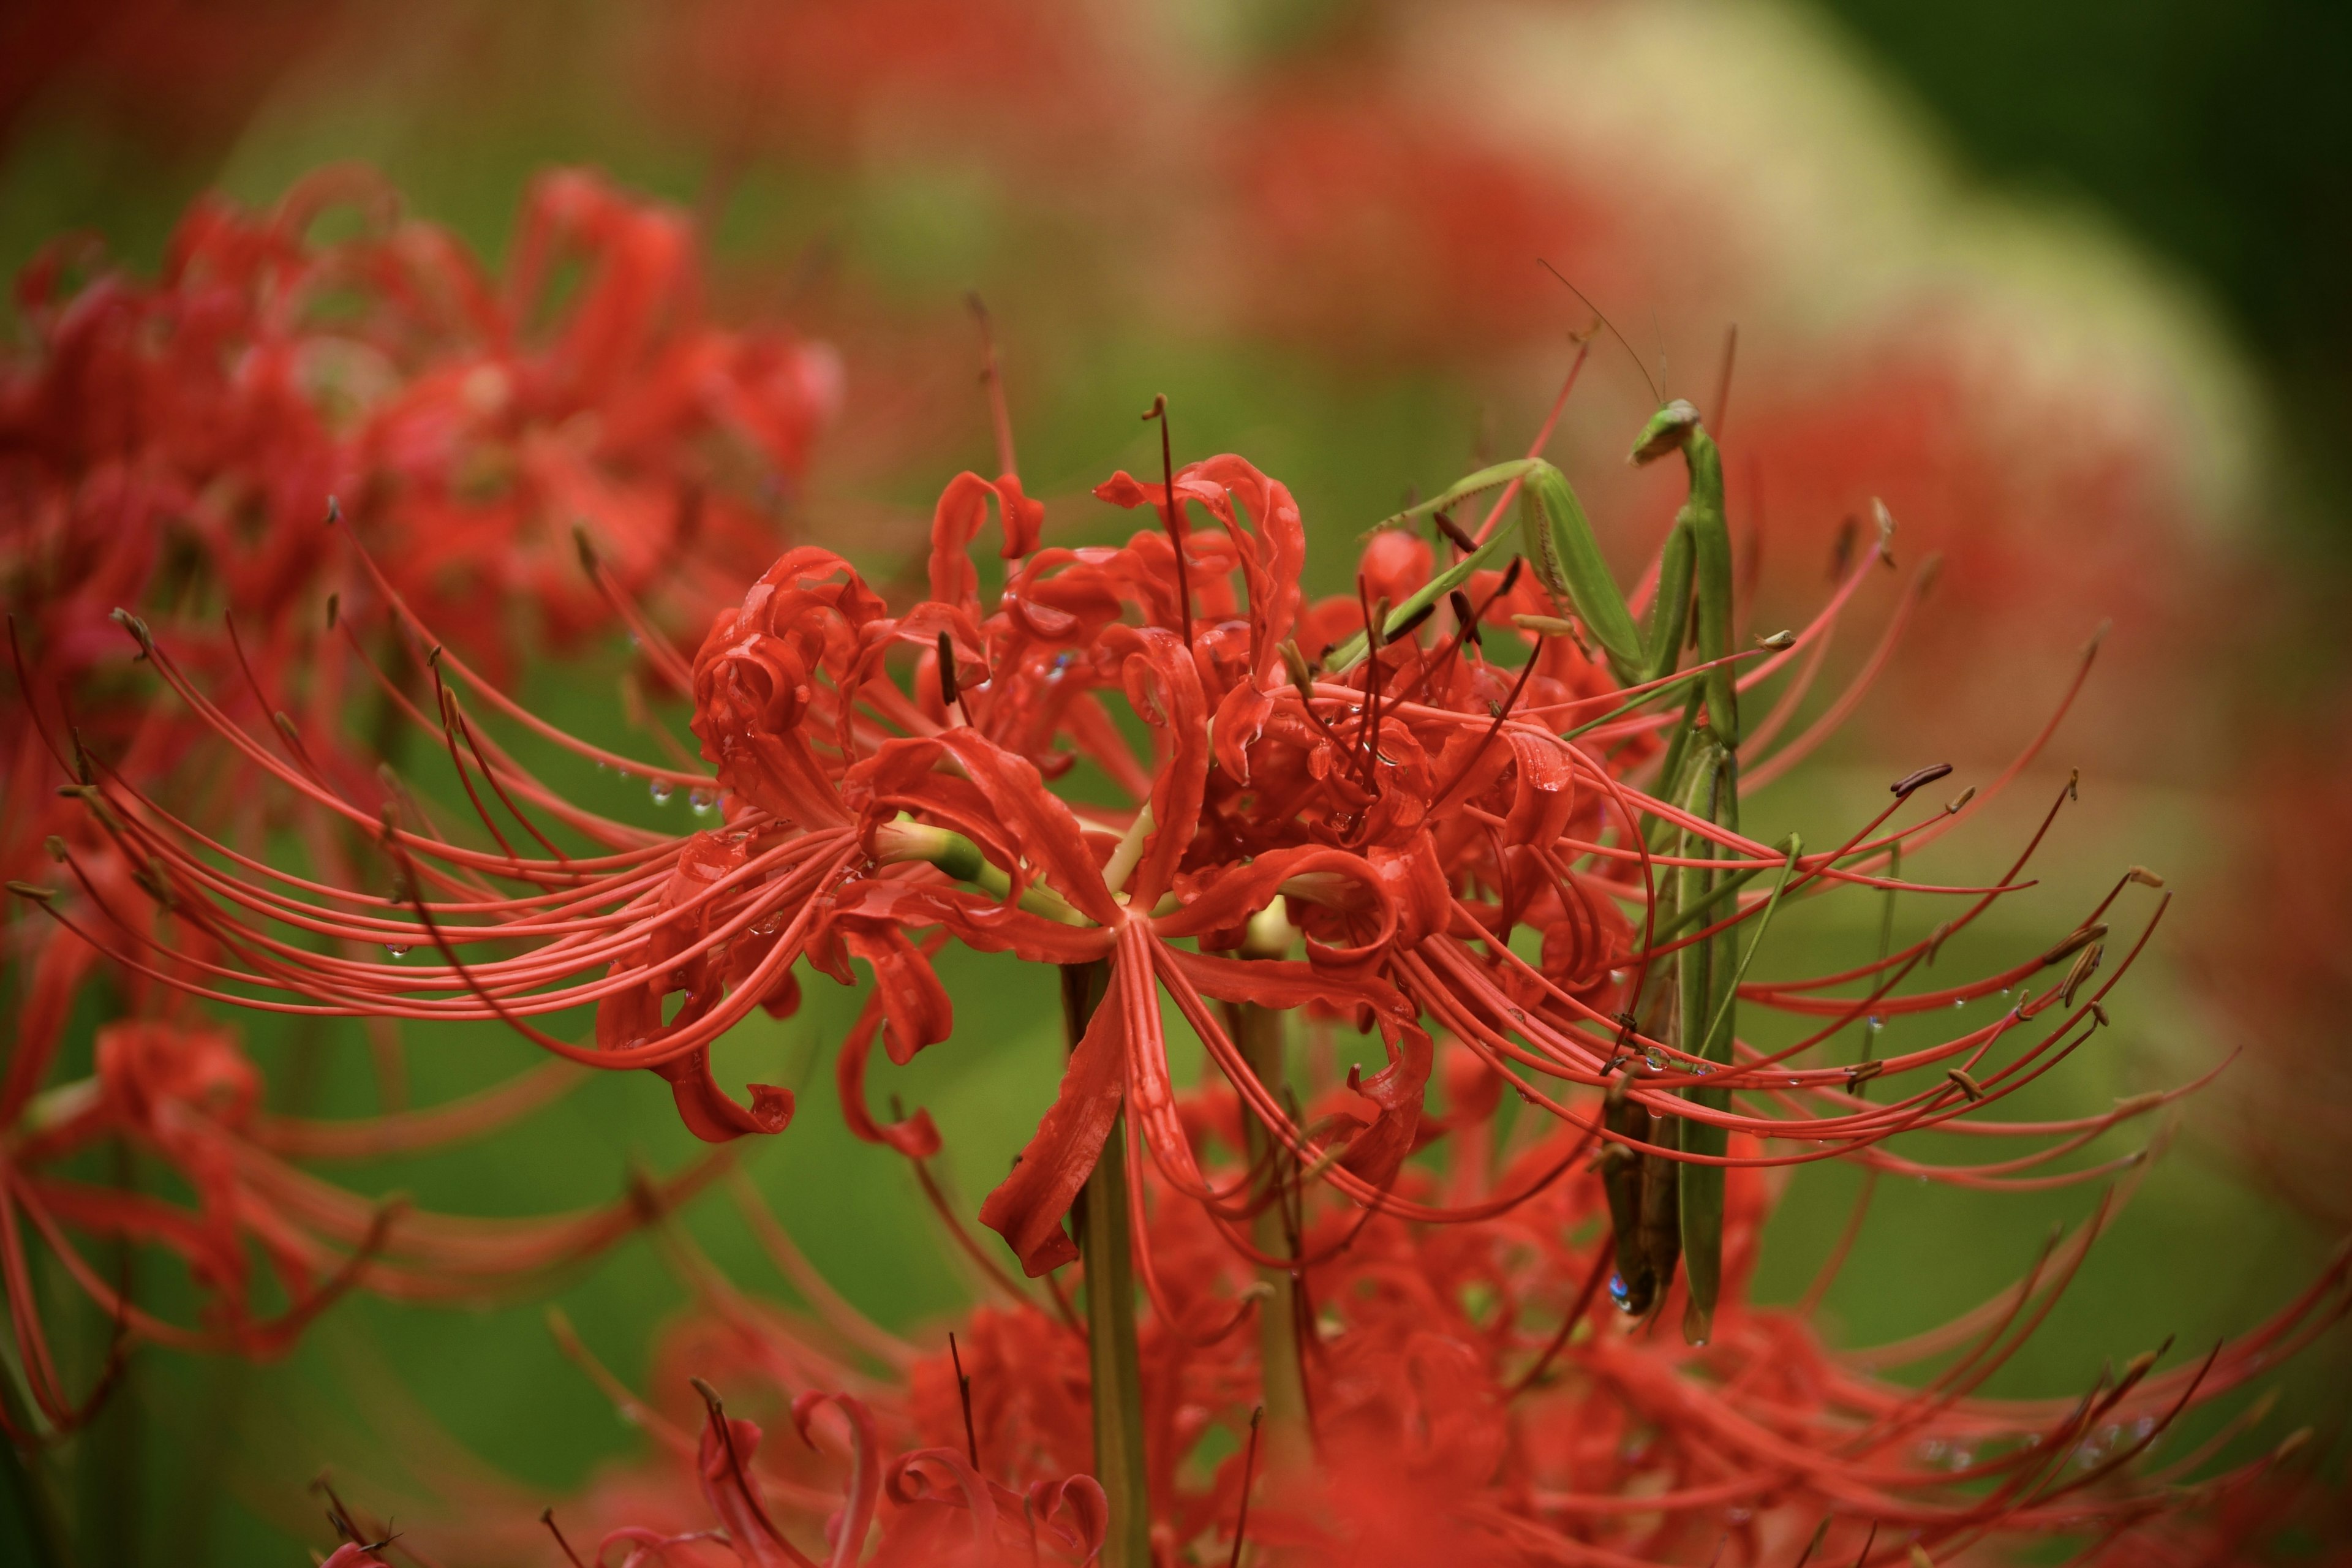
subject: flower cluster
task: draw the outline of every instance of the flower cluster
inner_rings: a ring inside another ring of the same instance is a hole
[[[276,869],[172,809],[128,767],[82,752],[76,795],[157,915],[38,895],[65,927],[128,972],[197,996],[314,1015],[502,1022],[570,1061],[659,1074],[689,1130],[713,1142],[784,1129],[793,1096],[755,1084],[747,1106],[713,1077],[710,1049],[751,1011],[793,1012],[800,966],[875,988],[837,1069],[851,1129],[921,1163],[940,1148],[927,1116],[877,1124],[864,1083],[875,1039],[898,1063],[952,1037],[952,1005],[929,963],[941,939],[1063,970],[1073,1049],[1055,1102],[979,1216],[1057,1303],[974,1321],[976,1415],[962,1457],[939,1436],[936,1365],[884,1420],[885,1384],[798,1350],[763,1352],[804,1437],[827,1399],[841,1409],[849,1500],[827,1527],[835,1563],[856,1561],[871,1530],[910,1561],[966,1538],[978,1561],[1046,1545],[1119,1563],[1200,1542],[1247,1492],[1250,1460],[1204,1495],[1182,1478],[1187,1454],[1255,1393],[1270,1413],[1268,1539],[1364,1557],[1369,1539],[1471,1541],[1573,1561],[1658,1561],[1730,1522],[1748,1560],[1826,1515],[1841,1542],[1887,1530],[1923,1552],[1997,1533],[2133,1530],[2170,1505],[2133,1464],[2188,1403],[2241,1382],[2340,1310],[2336,1278],[2223,1356],[2158,1374],[2152,1356],[2067,1407],[1972,1400],[2080,1256],[2054,1258],[2009,1297],[1882,1362],[1967,1350],[1922,1390],[1900,1391],[1822,1348],[1802,1319],[1744,1304],[1765,1171],[1826,1159],[1990,1189],[2084,1183],[2138,1164],[2064,1158],[2181,1089],[2056,1122],[1986,1116],[2090,1039],[2164,905],[2108,943],[2145,872],[2135,868],[2070,931],[1990,974],[1922,988],[1925,966],[2019,880],[2071,787],[1998,882],[1952,887],[1903,879],[1897,868],[2009,785],[2048,741],[2082,677],[1998,778],[1923,810],[1941,764],[1895,781],[1886,807],[1826,851],[1743,831],[1740,786],[1790,766],[1833,729],[1854,692],[1790,735],[1836,619],[1892,558],[1892,522],[1804,627],[1739,647],[1720,459],[1696,410],[1673,403],[1640,433],[1634,461],[1683,458],[1689,496],[1633,595],[1620,593],[1566,477],[1536,457],[1477,472],[1372,534],[1349,595],[1307,599],[1305,522],[1286,487],[1230,455],[1103,482],[1097,497],[1156,519],[1118,546],[1056,547],[1016,473],[958,476],[935,508],[926,598],[898,612],[840,555],[807,545],[784,552],[684,657],[638,616],[649,662],[690,702],[700,762],[652,766],[563,736],[457,654],[394,575],[355,549],[383,640],[417,649],[436,701],[394,707],[446,754],[481,831],[444,830],[410,795],[363,796],[313,764],[300,725],[257,734],[144,620],[120,616],[142,658],[258,778],[380,859],[394,897]],[[751,1464],[759,1433],[710,1402],[702,1437],[680,1434],[709,1516],[614,1527],[633,1555],[714,1543],[749,1563],[801,1562]],[[1749,978],[1781,908],[1860,889],[1950,902],[1930,937],[1825,976]],[[666,836],[583,811],[501,750],[469,704],[591,759],[707,795],[719,825]],[[1285,1042],[1296,1017],[1377,1037],[1385,1063],[1299,1100]],[[2032,1145],[1990,1162],[1924,1164],[1889,1141],[1941,1127]],[[2004,1007],[1947,1038],[1877,1055],[1882,1023],[1999,997]],[[1170,1073],[1163,996],[1203,1043],[1223,1088],[1180,1096]],[[1681,1342],[1580,1328],[1603,1283],[1626,1321],[1679,1317]],[[1129,796],[1123,808],[1083,805],[1049,786],[1084,768]],[[1003,581],[991,608],[972,554],[994,509]],[[893,1341],[865,1324],[839,1331],[887,1367],[911,1364]],[[568,1040],[541,1021],[591,1005],[594,1040]],[[1087,1321],[1079,1325],[1058,1273],[1084,1255]],[[1130,1268],[1151,1312],[1139,1333],[1123,1279]],[[1859,1026],[1860,1060],[1821,1059]],[[1095,1478],[1076,1449],[1090,1404]]]
[[[317,785],[375,805],[399,795],[380,750],[430,684],[404,649],[355,637],[378,583],[353,577],[331,518],[394,564],[383,584],[487,631],[473,651],[505,672],[543,637],[575,641],[626,603],[631,624],[701,614],[713,584],[771,554],[786,491],[839,393],[830,353],[775,331],[730,331],[703,316],[691,226],[584,173],[551,174],[530,193],[506,276],[492,276],[446,230],[400,216],[392,192],[361,170],[317,174],[265,214],[200,201],[175,232],[159,280],[135,280],[81,241],[53,244],[18,280],[26,342],[0,361],[0,564],[19,700],[0,719],[0,862],[21,889],[70,865],[73,901],[122,926],[125,963],[107,968],[121,1016],[100,1031],[92,1076],[53,1085],[73,1004],[102,961],[89,943],[12,919],[5,956],[13,1015],[0,1113],[6,1134],[5,1261],[11,1319],[40,1421],[69,1428],[81,1412],[51,1365],[23,1254],[27,1225],[128,1335],[153,1342],[272,1351],[350,1283],[421,1299],[478,1298],[600,1247],[634,1225],[638,1204],[528,1225],[389,1212],[300,1171],[290,1159],[353,1159],[474,1135],[559,1093],[563,1082],[541,1072],[470,1103],[405,1114],[399,1035],[382,1019],[370,1023],[388,1118],[342,1128],[262,1113],[257,1074],[232,1036],[189,1005],[183,982],[223,957],[204,928],[158,908],[159,868],[114,836],[94,793],[98,757],[173,792],[249,866],[273,833],[293,831],[321,878],[356,879],[366,843],[243,790],[236,761],[220,768],[211,717],[259,724]],[[210,1320],[193,1329],[141,1311],[77,1251],[72,1233],[157,1246],[185,1261]],[[158,707],[109,668],[109,611],[136,611],[227,706],[200,714]],[[193,1194],[193,1205],[89,1186],[62,1174],[81,1152],[118,1139],[159,1157]],[[173,930],[187,967],[166,977],[149,956]],[[289,1305],[275,1318],[258,1304],[274,1289]],[[257,1289],[254,1247],[275,1280]],[[376,735],[351,719],[375,706]]]

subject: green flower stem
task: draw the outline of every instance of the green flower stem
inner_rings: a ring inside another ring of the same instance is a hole
[[[1150,1568],[1150,1517],[1136,1314],[1124,1115],[1116,1118],[1079,1201],[1080,1243],[1083,1262],[1097,1479],[1106,1494],[1109,1523],[1099,1560],[1104,1568]],[[1061,969],[1066,1038],[1074,1050],[1109,985],[1108,963],[1099,961]]]
[[[1291,1268],[1260,1265],[1257,1279],[1266,1292],[1258,1308],[1264,1440],[1269,1471],[1293,1474],[1311,1464],[1314,1446],[1301,1353],[1298,1284]],[[1249,1168],[1255,1173],[1252,1241],[1260,1252],[1272,1256],[1296,1256],[1298,1244],[1295,1202],[1298,1180],[1296,1158],[1256,1118],[1244,1116],[1244,1127]],[[1254,1075],[1276,1092],[1286,1080],[1285,1012],[1251,1004],[1232,1005],[1228,1016],[1240,1050]],[[1297,936],[1280,900],[1252,921],[1242,952],[1244,958],[1283,958]]]

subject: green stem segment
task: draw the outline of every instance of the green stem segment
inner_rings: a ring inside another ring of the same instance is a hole
[[[1299,1294],[1297,1278],[1289,1268],[1260,1265],[1257,1280],[1267,1291],[1258,1307],[1265,1446],[1268,1470],[1277,1473],[1303,1468],[1312,1458],[1312,1443],[1299,1335]],[[1297,1186],[1296,1159],[1255,1117],[1244,1117],[1244,1131],[1254,1183],[1253,1243],[1262,1254],[1295,1258],[1298,1244],[1294,1201]],[[1240,1004],[1235,1009],[1237,1044],[1253,1074],[1271,1087],[1285,1081],[1285,1014],[1253,1004]]]
[[[1086,1310],[1097,1478],[1106,1495],[1109,1525],[1099,1559],[1104,1568],[1150,1568],[1150,1514],[1136,1312],[1124,1115],[1114,1120],[1097,1164],[1079,1198],[1080,1244],[1086,1280]],[[1066,1038],[1074,1050],[1108,987],[1108,964],[1097,961],[1061,969]]]

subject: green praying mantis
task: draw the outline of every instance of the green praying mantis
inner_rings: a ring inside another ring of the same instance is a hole
[[[1521,501],[1517,526],[1499,528],[1387,614],[1381,637],[1399,633],[1477,572],[1520,555],[1558,605],[1575,617],[1621,684],[1651,687],[1674,676],[1687,645],[1696,658],[1682,714],[1671,735],[1656,795],[1725,832],[1738,831],[1740,720],[1732,654],[1734,577],[1720,456],[1695,405],[1678,398],[1661,406],[1640,432],[1629,458],[1639,466],[1681,452],[1688,472],[1688,492],[1662,550],[1656,594],[1640,627],[1599,549],[1587,514],[1560,469],[1537,457],[1490,466],[1386,521],[1382,526],[1404,525],[1502,486],[1517,483]],[[1727,1147],[1724,1129],[1697,1120],[1650,1113],[1627,1095],[1634,1067],[1626,1061],[1604,1102],[1604,1125],[1613,1136],[1601,1164],[1615,1232],[1619,1304],[1635,1314],[1649,1310],[1682,1264],[1688,1283],[1684,1333],[1695,1344],[1707,1340],[1721,1284],[1725,1167],[1633,1151],[1624,1141],[1718,1159]],[[1677,950],[1672,975],[1654,975],[1634,1005],[1633,1025],[1706,1066],[1729,1066],[1737,1024],[1737,987],[1759,942],[1739,952],[1737,925]],[[1653,931],[1674,929],[1683,910],[1696,916],[1733,891],[1733,874],[1702,863],[1714,853],[1698,832],[1654,819],[1651,850],[1702,864],[1682,866],[1657,886]],[[1330,651],[1327,667],[1342,672],[1365,658],[1370,638],[1362,633]],[[1800,847],[1792,837],[1780,880],[1764,907],[1768,920],[1796,864]],[[1712,1110],[1727,1106],[1727,1090],[1693,1086],[1685,1097]]]

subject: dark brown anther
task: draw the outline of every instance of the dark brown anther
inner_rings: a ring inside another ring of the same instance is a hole
[[[949,632],[941,629],[937,637],[938,675],[943,706],[952,708],[960,705],[961,694],[957,679],[954,647]]]
[[[2104,954],[2104,942],[2093,942],[2076,959],[2060,993],[2061,1005],[2071,1007],[2079,990],[2088,982],[2100,967]]]
[[[1977,793],[1977,786],[1971,784],[1951,800],[1947,802],[1943,809],[1947,815],[1956,815],[1970,802]]]
[[[331,592],[326,600],[326,623],[329,629],[334,629],[338,625],[340,614],[340,594]]]
[[[2100,922],[2079,929],[2042,955],[2039,963],[2044,967],[2053,965],[2090,945],[2103,940],[2109,929],[2105,923]]]
[[[1506,569],[1497,591],[1497,597],[1508,595],[1515,586],[1524,567],[1523,557],[1514,555]]]
[[[542,1510],[541,1521],[553,1536],[568,1562],[575,1568],[586,1568],[584,1563],[572,1546],[556,1522],[551,1507]]]
[[[1435,605],[1433,601],[1414,611],[1403,621],[1388,632],[1386,640],[1394,641],[1407,637],[1416,631],[1434,612]]]
[[[1859,520],[1850,514],[1843,520],[1832,548],[1829,572],[1830,581],[1842,581],[1850,567],[1859,531]]]
[[[1873,1059],[1855,1064],[1847,1070],[1847,1089],[1849,1093],[1859,1095],[1864,1086],[1885,1071],[1885,1064],[1883,1060]]]
[[[56,890],[22,880],[12,879],[5,884],[8,890],[16,896],[30,900],[46,904],[54,899]]]
[[[2073,802],[2079,802],[2079,768],[2071,769],[2067,791],[2068,799]]]
[[[1906,798],[1917,790],[1948,775],[1954,771],[1953,763],[1944,763],[1922,768],[1895,782],[1889,789],[1898,799]]]
[[[1433,514],[1433,521],[1439,531],[1465,556],[1475,552],[1477,544],[1454,521],[1448,512],[1441,510]]]
[[[44,838],[44,848],[55,863],[65,863],[68,858],[69,852],[67,843],[59,835],[49,835]]]
[[[1167,412],[1167,400],[1164,395],[1156,395],[1151,408],[1141,416],[1146,421],[1157,420],[1160,424],[1163,463],[1164,525],[1174,548],[1181,625],[1185,647],[1189,653],[1193,644],[1193,629],[1185,546],[1187,530],[1183,520],[1181,505],[1174,491],[1172,478],[1172,447]]]
[[[1980,1101],[1984,1097],[1984,1091],[1972,1076],[1961,1068],[1954,1067],[1947,1069],[1947,1078],[1960,1089],[1971,1102]]]
[[[1474,647],[1482,647],[1481,636],[1475,613],[1466,595],[1458,589],[1449,591],[1448,604],[1459,627],[1461,640]]]
[[[1760,637],[1756,640],[1760,647],[1776,651],[1783,650],[1794,646],[1798,637],[1793,630],[1784,629],[1768,636]]]

